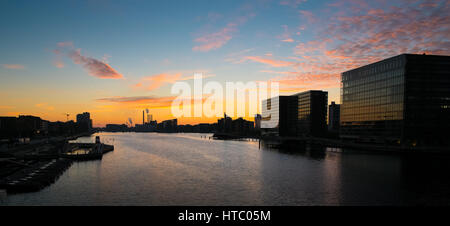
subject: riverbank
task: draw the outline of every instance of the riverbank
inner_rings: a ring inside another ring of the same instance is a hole
[[[270,136],[242,135],[226,133],[216,133],[210,138],[221,140],[257,140],[267,146],[273,148],[285,148],[292,149],[301,145],[307,144],[312,145],[319,145],[334,148],[340,148],[351,149],[355,151],[368,152],[378,152],[401,153],[411,153],[434,154],[450,154],[450,147],[434,146],[418,146],[396,145],[373,143],[359,143],[347,140],[316,137],[288,137]]]
[[[72,163],[72,161],[85,160],[94,160],[101,159],[104,153],[114,150],[114,146],[101,143],[97,137],[98,143],[72,144],[67,141],[74,140],[82,137],[92,135],[84,133],[75,135],[76,136],[54,138],[44,141],[22,146],[12,150],[0,152],[0,189],[4,189],[9,193],[33,192],[40,190],[54,182]],[[84,155],[71,155],[67,154],[71,146],[78,146],[83,145],[92,149]]]
[[[285,137],[265,136],[260,137],[260,142],[264,142],[264,144],[274,148],[292,148],[297,146],[306,144],[311,145],[319,145],[328,147],[332,148],[336,148],[351,149],[352,151],[356,151],[360,150],[363,152],[394,153],[409,153],[432,154],[450,154],[450,147],[432,146],[423,147],[417,146],[395,145],[382,144],[374,143],[358,143],[350,141],[335,139],[312,137]]]
[[[13,193],[34,192],[38,191],[51,184],[55,182],[62,173],[72,165],[72,161],[68,159],[59,158],[61,159],[55,159],[43,161],[27,161],[20,163],[27,166],[0,180],[0,189],[5,189],[9,193]]]

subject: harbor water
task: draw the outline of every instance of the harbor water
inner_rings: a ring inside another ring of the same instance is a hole
[[[53,184],[38,192],[9,195],[3,195],[0,205],[448,205],[450,201],[450,157],[397,154],[378,154],[322,147],[300,146],[294,150],[277,150],[258,145],[257,141],[228,141],[207,139],[212,135],[198,134],[126,133],[98,133],[88,137],[79,138],[77,142],[94,142],[95,136],[100,136],[102,142],[114,144],[115,150],[104,155],[102,160],[81,162],[76,162]]]

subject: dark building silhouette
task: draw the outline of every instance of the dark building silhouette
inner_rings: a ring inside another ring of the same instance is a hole
[[[193,125],[188,124],[184,125],[178,125],[177,130],[177,132],[190,133],[213,133],[217,131],[217,123],[207,124],[209,123],[199,123],[201,124]]]
[[[255,129],[259,131],[261,128],[261,121],[262,117],[261,114],[256,114],[254,118],[254,125]]]
[[[40,117],[32,116],[25,116],[21,115],[18,117],[0,117],[0,138],[5,139],[28,138],[32,138],[50,136],[55,136],[72,135],[79,131],[78,125],[72,121],[64,122],[51,122],[46,120],[42,120]]]
[[[137,132],[152,132],[156,131],[156,126],[149,123],[146,123],[142,124],[135,124],[134,131]]]
[[[216,131],[220,133],[225,133],[242,136],[250,135],[254,134],[255,130],[254,129],[254,122],[246,120],[241,117],[237,119],[233,120],[225,114],[224,113],[224,118],[218,119],[218,121],[216,125]]]
[[[82,132],[87,132],[92,130],[92,121],[90,118],[90,114],[89,112],[85,112],[81,114],[77,114],[76,118],[76,122],[81,133]]]
[[[327,130],[327,125],[326,120],[327,116],[328,96],[328,92],[324,91],[316,90],[312,90],[292,95],[297,97],[298,104],[297,111],[298,116],[297,121],[297,135],[302,136],[315,136],[319,137],[325,135]]]
[[[199,124],[194,126],[193,127],[193,132],[200,133],[211,133],[214,129],[214,124],[202,123]]]
[[[43,127],[44,121],[39,117],[32,116],[26,115],[21,115],[18,117],[0,117],[0,138],[11,138],[26,137],[30,138],[38,136],[42,136],[46,134],[46,128],[45,124]]]
[[[342,73],[341,89],[341,122],[340,137],[348,139],[356,139],[375,142],[390,142],[411,145],[449,145],[450,111],[450,56],[403,54]]]
[[[232,131],[232,118],[227,116],[228,115],[224,114],[224,118],[218,119],[218,129],[217,127],[218,132],[227,133],[231,133]]]
[[[340,106],[339,104],[335,104],[334,100],[329,106],[328,115],[328,131],[331,132],[335,133],[339,132],[340,122]]]
[[[107,124],[105,128],[105,131],[110,132],[124,132],[129,131],[129,129],[127,125],[125,124]]]
[[[279,96],[268,99],[262,101],[263,110],[262,114],[261,125],[261,131],[262,135],[289,136],[296,136],[297,127],[298,107],[298,101],[297,96]]]
[[[17,117],[0,117],[0,138],[12,138],[17,137],[19,136],[19,132],[18,123]]]
[[[22,115],[21,114],[18,118],[17,124],[19,131],[20,136],[25,137],[33,137],[37,135],[41,134],[42,122],[43,120],[39,117],[27,115],[26,116]]]
[[[73,135],[80,131],[79,125],[77,124],[72,120],[71,121],[63,122],[59,121],[53,122],[47,122],[48,124],[48,135],[52,136],[56,136]]]
[[[248,121],[242,118],[239,118],[232,121],[232,133],[240,135],[247,135],[253,132],[254,128],[254,122],[250,121]]]
[[[135,124],[135,127],[130,129],[136,132],[154,132],[157,130],[158,126],[157,120],[153,121],[153,117],[151,114],[147,114],[147,120],[145,120],[145,111],[142,111],[142,124]],[[163,124],[159,127],[162,128]]]
[[[162,122],[157,124],[156,130],[159,132],[163,132],[170,133],[177,132],[177,119],[171,119],[173,120],[168,120],[162,121]]]
[[[186,133],[190,133],[194,132],[194,126],[189,124],[184,124],[186,125],[178,125],[177,131],[179,132]]]

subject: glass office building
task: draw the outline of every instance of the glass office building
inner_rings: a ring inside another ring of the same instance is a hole
[[[372,142],[388,142],[415,145],[448,144],[448,127],[450,127],[450,56],[403,54],[342,73],[341,88],[341,97],[340,134],[341,138],[353,139]]]
[[[333,100],[329,106],[328,115],[328,131],[331,132],[337,132],[339,131],[340,123],[340,104],[336,104]]]
[[[327,131],[327,117],[328,95],[327,91],[312,90],[292,95],[297,97],[298,104],[297,117],[297,136],[315,136],[319,137],[324,135]]]

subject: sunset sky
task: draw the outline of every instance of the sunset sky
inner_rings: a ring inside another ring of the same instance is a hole
[[[320,89],[329,91],[329,101],[339,102],[340,72],[403,53],[421,53],[450,55],[450,0],[352,0],[336,1],[314,0],[253,0],[245,1],[217,0],[111,1],[107,0],[75,1],[37,1],[1,0],[0,5],[0,116],[34,115],[50,121],[65,121],[67,112],[73,121],[76,114],[86,111],[90,112],[95,126],[103,126],[108,123],[124,123],[131,117],[136,124],[141,122],[142,110],[148,108],[155,119],[159,121],[172,118],[169,106],[175,96],[170,93],[171,85],[177,81],[190,82],[194,73],[201,72],[205,77],[204,81],[232,82],[239,81],[276,81],[280,83],[281,95],[287,95],[311,89]],[[213,122],[216,118],[181,118],[179,124],[206,122]]]

